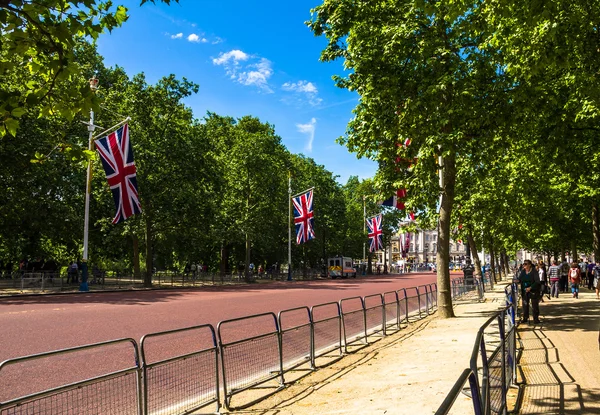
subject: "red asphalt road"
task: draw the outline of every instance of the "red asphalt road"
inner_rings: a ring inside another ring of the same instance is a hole
[[[282,310],[339,301],[344,298],[372,295],[435,282],[437,277],[433,272],[360,277],[355,279],[281,282],[187,289],[86,293],[2,298],[0,302],[0,362],[10,358],[127,337],[139,340],[145,334],[210,323],[216,328],[220,321],[257,314],[271,312],[276,314]],[[100,353],[89,355],[102,361],[109,358]]]

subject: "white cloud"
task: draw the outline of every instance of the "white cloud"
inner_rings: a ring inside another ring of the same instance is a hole
[[[240,61],[245,61],[249,59],[249,55],[240,50],[234,50],[224,53],[220,53],[219,57],[213,59],[213,64],[218,65],[226,65],[233,61],[236,65]]]
[[[207,43],[208,41],[206,38],[198,36],[197,34],[193,33],[187,37],[187,39],[188,41],[198,43]]]
[[[218,44],[223,42],[223,39],[219,38],[221,37],[216,37],[212,42],[212,44]]]
[[[295,95],[300,96],[304,95],[306,99],[310,105],[315,106],[319,105],[322,101],[322,99],[318,97],[318,90],[316,86],[311,82],[303,80],[294,83],[285,82],[282,86],[283,91],[293,92]],[[293,102],[293,100],[286,100],[289,102]]]
[[[296,83],[291,83],[287,82],[282,85],[282,89],[286,91],[304,92],[309,93],[318,93],[316,86],[310,82],[302,80]]]
[[[261,58],[257,63],[248,63],[243,69],[241,62],[248,61],[255,58],[247,54],[240,50],[233,50],[228,52],[220,54],[218,58],[213,58],[213,64],[218,65],[222,65],[225,69],[230,78],[245,86],[255,86],[267,93],[273,92],[268,85],[268,79],[273,75],[272,62],[265,58]]]
[[[260,62],[256,64],[248,65],[248,69],[249,68],[255,69],[249,71],[241,72],[238,77],[238,82],[244,85],[253,85],[269,93],[273,92],[268,85],[268,79],[272,76],[273,72],[270,61],[265,58],[261,58]]]
[[[317,120],[313,117],[308,124],[296,124],[297,129],[300,133],[307,134],[309,139],[305,146],[305,150],[310,153],[311,152],[315,134]]]
[[[178,39],[183,37],[183,33],[179,33],[177,34],[169,36],[172,38],[170,39]]]

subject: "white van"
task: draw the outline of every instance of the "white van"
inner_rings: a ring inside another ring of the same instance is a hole
[[[328,274],[332,279],[336,279],[337,277],[346,278],[349,276],[356,278],[357,273],[355,268],[353,266],[353,262],[352,258],[348,257],[343,257],[338,257],[328,258]]]

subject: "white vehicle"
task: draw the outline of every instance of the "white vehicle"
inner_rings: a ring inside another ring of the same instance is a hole
[[[355,268],[353,266],[353,262],[352,258],[348,257],[343,257],[338,257],[328,258],[328,274],[332,279],[336,279],[337,277],[346,278],[349,276],[356,278],[357,273]]]

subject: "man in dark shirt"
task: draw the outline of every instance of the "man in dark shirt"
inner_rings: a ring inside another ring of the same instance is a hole
[[[532,311],[535,325],[536,324],[540,323],[539,318],[539,308],[541,285],[538,272],[537,271],[530,260],[524,260],[523,267],[518,277],[518,282],[521,286],[522,303],[523,313],[522,323],[528,322],[529,316],[529,308],[531,303]]]

